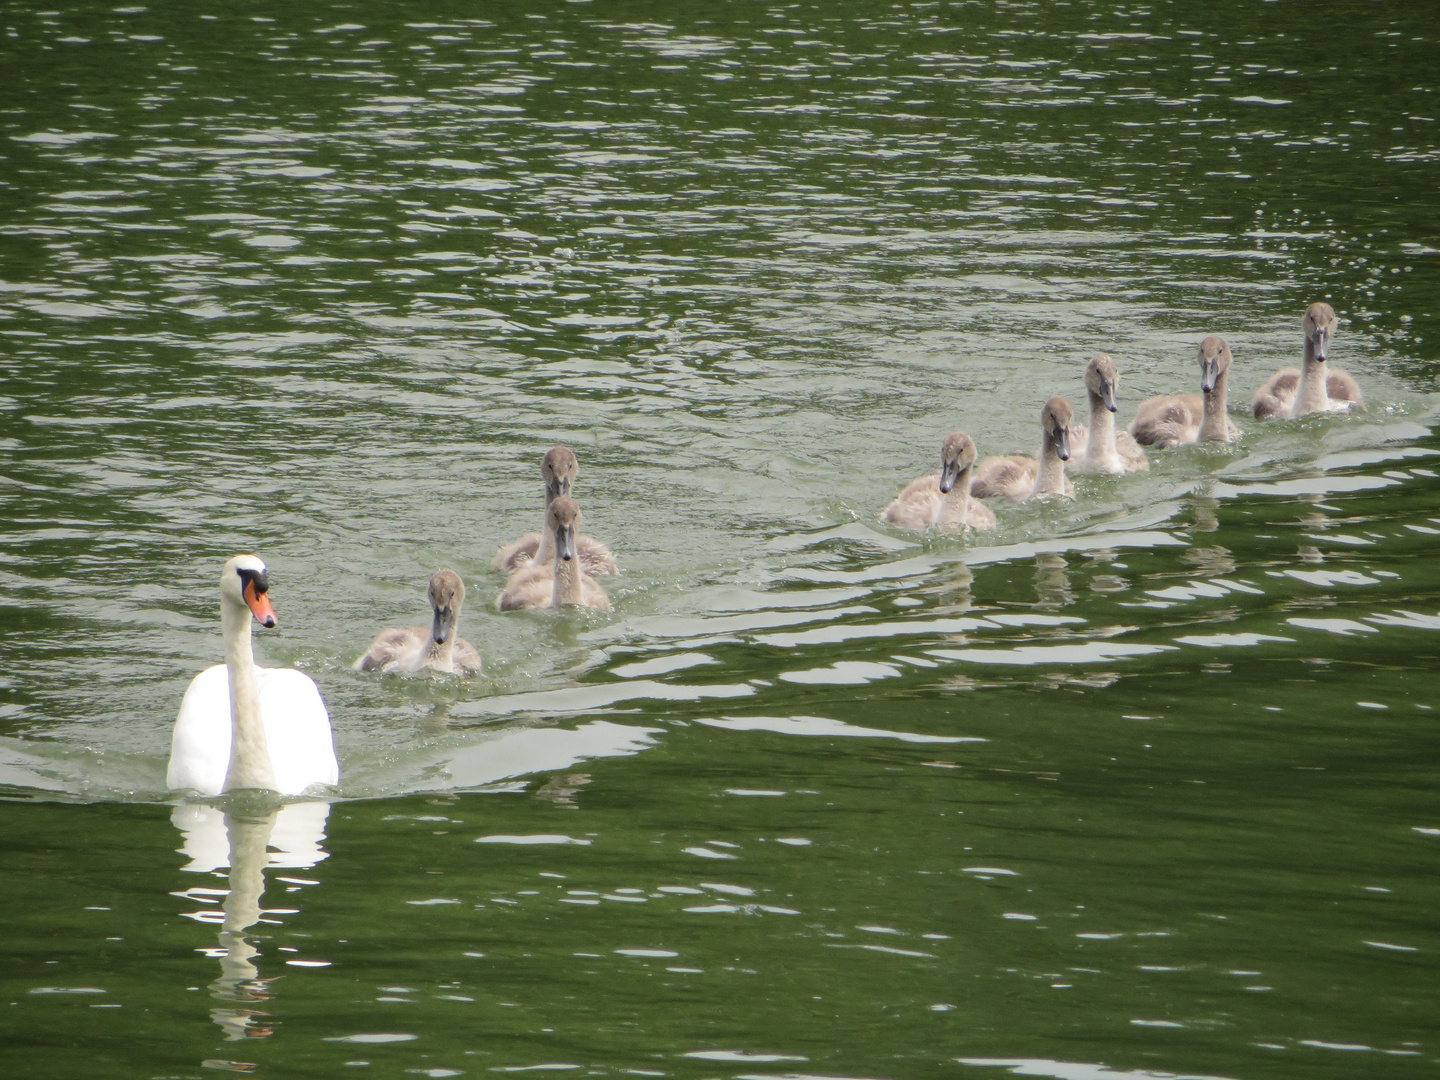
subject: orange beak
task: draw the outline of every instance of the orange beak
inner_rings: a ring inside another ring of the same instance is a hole
[[[267,593],[257,593],[253,580],[245,584],[243,591],[244,599],[257,621],[267,628],[274,627],[277,622],[276,615]]]

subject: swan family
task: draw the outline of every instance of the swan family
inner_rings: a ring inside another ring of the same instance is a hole
[[[246,553],[228,560],[220,578],[221,624],[226,659],[195,676],[185,694],[173,729],[166,787],[211,796],[247,789],[294,796],[339,783],[339,770],[328,713],[314,680],[296,670],[258,667],[252,654],[252,619],[268,629],[277,625],[265,562]],[[616,561],[606,545],[578,531],[582,514],[571,494],[579,463],[568,447],[554,447],[541,460],[546,499],[542,529],[500,549],[492,565],[511,574],[496,603],[501,611],[548,607],[586,607],[611,611],[611,602],[593,576],[616,573]],[[483,670],[479,652],[457,632],[466,589],[459,573],[441,568],[431,577],[426,594],[433,614],[429,627],[383,629],[352,666],[360,671],[473,675]]]
[[[1104,353],[1088,361],[1083,378],[1089,405],[1089,425],[1075,425],[1073,408],[1063,396],[1050,397],[1042,406],[1039,458],[1014,455],[981,457],[971,436],[953,431],[941,444],[941,472],[911,481],[883,511],[880,520],[907,530],[995,528],[996,514],[982,499],[1001,498],[1016,502],[1075,497],[1069,473],[1118,475],[1148,470],[1147,452],[1197,442],[1232,442],[1240,433],[1227,414],[1227,383],[1233,357],[1224,338],[1212,334],[1199,343],[1200,393],[1151,397],[1140,405],[1127,433],[1115,429],[1119,367]],[[210,796],[247,789],[293,796],[338,784],[339,770],[328,713],[315,682],[298,670],[257,667],[252,651],[252,620],[269,629],[277,624],[265,562],[244,553],[226,561],[220,576],[221,622],[225,661],[196,674],[184,695],[173,731],[166,786]],[[615,557],[604,544],[578,531],[583,515],[572,493],[580,466],[572,450],[559,445],[546,453],[540,466],[546,492],[541,529],[499,549],[491,565],[510,576],[496,603],[500,611],[584,607],[611,611],[611,602],[595,577],[617,573]],[[432,576],[426,594],[433,613],[429,627],[383,630],[353,666],[360,671],[473,675],[483,670],[479,652],[457,634],[466,587],[456,572],[442,568]],[[1276,371],[1253,396],[1251,411],[1258,420],[1297,418],[1315,413],[1364,411],[1363,398],[1354,378],[1327,365],[1337,319],[1331,305],[1317,301],[1305,311],[1303,367]]]

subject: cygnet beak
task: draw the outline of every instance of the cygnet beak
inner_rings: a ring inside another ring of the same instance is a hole
[[[945,494],[950,492],[958,481],[960,470],[959,458],[945,461],[943,464],[938,486],[941,493]]]

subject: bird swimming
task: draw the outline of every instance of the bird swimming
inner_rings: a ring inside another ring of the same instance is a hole
[[[880,520],[908,529],[969,527],[984,530],[995,528],[996,520],[992,510],[971,496],[971,484],[977,452],[973,439],[962,432],[956,431],[947,436],[942,445],[942,472],[913,480],[884,510]]]
[[[519,570],[510,580],[496,602],[501,611],[548,607],[591,607],[607,611],[613,608],[604,591],[584,569],[577,555],[576,535],[581,519],[580,509],[572,498],[561,494],[552,501],[546,513],[546,524],[555,553],[550,563],[536,562]]]
[[[173,730],[171,752],[167,768],[167,786],[173,790],[192,790],[207,796],[238,790],[261,790],[298,796],[317,786],[337,785],[340,776],[327,709],[313,680],[295,669],[262,668],[255,665],[251,640],[251,619],[273,628],[278,621],[269,597],[268,571],[262,559],[244,553],[226,561],[220,576],[221,622],[226,661],[198,673],[186,689]]]
[[[1327,362],[1331,340],[1338,325],[1336,313],[1329,303],[1317,302],[1308,307],[1302,319],[1302,326],[1305,336],[1302,369],[1285,368],[1271,376],[1252,398],[1252,412],[1257,419],[1279,419],[1296,418],[1319,412],[1365,412],[1360,387],[1347,372],[1329,367]]]
[[[495,569],[513,573],[532,562],[539,564],[548,563],[553,555],[553,538],[542,517],[541,532],[528,534],[497,551],[492,563]],[[579,472],[578,458],[565,446],[555,446],[543,456],[541,468],[546,490],[545,508],[547,512],[553,500],[561,496],[571,496],[573,484]],[[576,536],[577,551],[587,573],[595,576],[617,573],[617,565],[609,547],[587,535]]]
[[[482,670],[482,661],[476,649],[468,642],[458,636],[458,621],[465,594],[464,581],[453,570],[441,569],[432,576],[426,592],[434,614],[431,626],[402,629],[387,629],[378,634],[369,649],[352,666],[357,670],[380,670],[387,673],[398,673],[431,670],[442,673],[476,674]]]

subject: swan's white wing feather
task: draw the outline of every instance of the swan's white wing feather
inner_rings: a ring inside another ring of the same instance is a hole
[[[258,668],[261,716],[279,793],[285,795],[300,795],[314,785],[332,786],[338,783],[339,772],[328,714],[317,686],[311,678],[294,669]]]
[[[223,663],[206,669],[193,678],[183,698],[173,731],[171,754],[167,772],[167,787],[176,790],[192,789],[204,795],[218,795],[222,792],[230,757],[231,727],[228,670]]]

